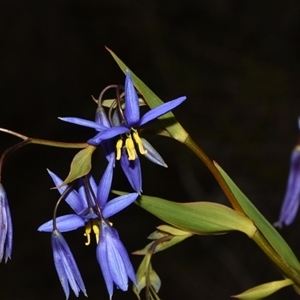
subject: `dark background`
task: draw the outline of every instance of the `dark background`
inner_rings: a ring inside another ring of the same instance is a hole
[[[100,1],[0,1],[0,126],[34,137],[77,142],[85,141],[94,134],[92,130],[60,122],[57,116],[74,116],[93,119],[95,106],[89,95],[97,96],[107,84],[124,82],[124,76],[103,46],[108,45],[152,89],[166,101],[185,94],[189,99],[174,112],[181,123],[209,156],[220,164],[272,224],[277,220],[287,180],[290,153],[298,138],[297,120],[300,104],[299,72],[300,56],[300,1],[212,1],[170,1],[146,0]],[[65,299],[53,263],[49,234],[36,232],[37,226],[50,219],[58,193],[48,189],[53,185],[46,171],[47,167],[63,178],[67,175],[70,162],[76,151],[31,145],[16,153],[5,165],[3,171],[3,183],[9,198],[14,227],[14,243],[12,260],[0,266],[0,299]],[[280,275],[256,245],[240,232],[222,236],[193,237],[167,251],[155,255],[153,266],[162,279],[161,299],[224,299],[259,284],[280,279]],[[179,201],[206,200],[227,203],[218,185],[200,161],[182,145],[168,139],[158,137],[150,139],[170,167],[165,170],[142,159],[144,193]],[[133,204],[112,220],[129,252],[142,248],[147,242],[146,238],[161,222]],[[107,299],[107,294],[95,255],[95,244],[85,248],[83,232],[77,231],[64,235],[73,251],[87,288],[89,299]],[[300,221],[298,217],[293,225],[282,230],[282,234],[299,257],[299,231]],[[97,179],[101,174],[105,162],[100,151],[94,155],[94,171]],[[293,289],[289,287],[270,297],[270,299],[297,299]],[[1,152],[19,140],[1,132]],[[115,175],[114,187],[130,189],[123,177]],[[134,299],[132,292],[125,293],[115,290],[114,299]],[[141,257],[132,257],[136,269]],[[69,212],[68,208],[61,207],[59,213]]]

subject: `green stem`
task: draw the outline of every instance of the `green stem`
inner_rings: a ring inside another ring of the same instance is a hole
[[[237,201],[234,195],[221,175],[213,163],[204,152],[194,141],[190,136],[185,140],[185,145],[189,147],[202,161],[207,167],[215,178],[230,202],[233,208],[241,213],[246,216],[246,215],[240,205]]]
[[[278,266],[281,271],[282,274],[283,272],[284,277],[290,278],[296,285],[300,287],[300,281],[299,272],[298,272],[291,267],[290,266],[273,248],[261,233],[260,231],[257,231],[252,238],[256,243],[270,259],[270,260]]]
[[[208,157],[200,147],[193,141],[191,137],[188,137],[184,143],[197,155],[208,168],[217,181],[227,197],[234,209],[239,212],[248,217],[245,213],[240,205],[237,201],[234,195],[214,164]],[[294,283],[300,287],[300,281],[299,272],[290,267],[288,263],[279,255],[265,238],[262,233],[258,230],[252,238],[255,242],[269,258],[275,265],[279,267],[283,275],[291,279]]]
[[[24,140],[25,141],[27,141],[27,144],[38,144],[48,146],[63,148],[84,148],[88,146],[88,144],[86,143],[71,143],[54,141],[41,139],[28,137],[19,133],[13,131],[5,128],[0,128],[0,132],[4,132],[17,137]]]

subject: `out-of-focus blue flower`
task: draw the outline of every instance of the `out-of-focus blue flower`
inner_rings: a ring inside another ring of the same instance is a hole
[[[127,291],[128,287],[128,278],[130,278],[133,283],[137,286],[137,281],[133,267],[131,263],[127,252],[119,237],[117,230],[115,229],[103,220],[102,220],[101,224],[100,237],[100,241],[97,247],[96,252],[97,259],[101,268],[108,292],[110,299],[112,299],[113,292],[113,288],[114,284],[123,291]]]
[[[69,285],[70,285],[75,295],[78,297],[81,290],[87,298],[87,293],[80,273],[74,258],[69,247],[67,243],[61,234],[58,230],[54,230],[52,233],[51,239],[53,251],[54,262],[57,272],[60,281],[67,299],[68,299],[70,294]]]
[[[0,261],[1,263],[4,256],[5,262],[7,262],[8,258],[11,258],[13,233],[11,216],[6,193],[1,183],[0,184]]]
[[[97,110],[95,122],[79,118],[70,117],[60,118],[61,120],[83,126],[93,128],[100,133],[98,133],[87,142],[94,146],[110,141],[109,143],[105,143],[106,151],[106,156],[111,155],[112,145],[116,145],[116,155],[113,159],[120,160],[122,156],[126,155],[129,162],[124,163],[125,161],[121,164],[125,174],[133,188],[136,192],[140,193],[142,189],[142,183],[140,166],[140,162],[130,163],[133,161],[139,160],[135,147],[135,143],[137,145],[140,153],[153,162],[166,167],[165,163],[161,157],[151,145],[143,139],[140,138],[138,133],[137,128],[167,113],[185,101],[186,97],[180,97],[174,100],[165,103],[152,109],[141,117],[140,116],[139,101],[138,96],[131,79],[129,71],[126,72],[125,89],[125,108],[121,116],[119,116],[117,124],[111,124],[106,117],[104,111],[101,106]],[[116,144],[113,138],[118,136],[121,136]]]
[[[282,227],[282,225],[290,225],[294,220],[296,216],[298,210],[300,199],[300,146],[296,146],[293,151],[291,156],[290,169],[287,187],[283,203],[281,210],[279,219],[274,225],[278,227]]]

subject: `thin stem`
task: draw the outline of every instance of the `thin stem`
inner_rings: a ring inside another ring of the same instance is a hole
[[[57,226],[56,225],[56,220],[57,210],[60,203],[65,196],[70,190],[72,187],[74,183],[74,182],[70,184],[61,195],[56,204],[54,209],[53,216],[53,231],[58,230]]]
[[[12,154],[18,149],[22,147],[27,144],[28,144],[28,140],[24,140],[24,141],[18,143],[10,147],[3,152],[0,158],[0,183],[2,179],[2,170],[4,163],[8,157],[8,156]]]
[[[21,134],[5,128],[0,128],[0,131],[3,132],[7,133],[11,135],[13,135],[20,138],[21,139],[26,140],[30,138],[26,136]]]
[[[29,138],[31,144],[40,144],[40,145],[56,147],[61,148],[68,148],[79,149],[86,148],[89,144],[85,142],[86,143],[75,143],[63,142],[47,140],[35,138]]]
[[[245,214],[239,203],[237,201],[234,195],[221,175],[213,163],[199,146],[194,142],[190,136],[189,136],[185,142],[185,143],[202,161],[207,167],[215,178],[230,202],[233,208],[237,211],[238,211],[244,215],[246,215]]]
[[[0,126],[0,131],[3,132],[4,132],[17,137],[26,141],[26,144],[38,144],[48,146],[63,148],[84,148],[88,146],[88,144],[86,143],[73,143],[54,141],[49,140],[34,138],[28,137],[26,136],[11,130],[5,128],[1,128]]]
[[[256,243],[263,251],[269,258],[269,259],[279,267],[284,276],[289,278],[298,286],[300,286],[300,281],[299,272],[291,267],[289,265],[274,249],[265,238],[258,229],[252,238]]]
[[[150,298],[151,291],[150,272],[152,267],[151,266],[151,259],[157,246],[161,243],[171,240],[174,236],[169,234],[161,238],[154,241],[149,248],[148,251],[150,257],[146,272],[146,291],[145,289],[146,299],[149,300]]]
[[[255,234],[252,238],[256,243],[275,265],[278,266],[282,273],[287,277],[294,281],[296,285],[300,286],[300,281],[299,272],[290,267],[288,263],[275,251],[271,244],[270,244],[258,229]],[[208,168],[217,181],[235,210],[240,212],[244,215],[246,215],[240,205],[237,201],[234,195],[225,181],[213,163],[199,146],[189,137],[188,138],[185,143],[202,161]]]

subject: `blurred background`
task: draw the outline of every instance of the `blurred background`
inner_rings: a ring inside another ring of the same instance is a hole
[[[73,142],[84,142],[94,134],[93,130],[61,122],[57,116],[76,116],[93,120],[95,107],[90,95],[97,97],[103,88],[110,84],[124,82],[124,76],[103,46],[109,46],[164,102],[186,94],[188,100],[174,111],[177,118],[208,155],[220,164],[271,223],[277,220],[287,181],[290,154],[299,137],[297,122],[300,105],[299,71],[300,59],[300,1],[240,1],[228,0],[172,1],[146,0],[142,2],[134,0],[116,1],[30,1],[0,1],[0,126],[34,137]],[[12,260],[0,266],[0,296],[1,300],[22,299],[65,299],[54,267],[49,234],[37,232],[38,226],[51,218],[54,206],[59,196],[57,192],[48,190],[53,185],[46,171],[47,167],[64,179],[68,173],[70,161],[77,151],[30,145],[13,155],[3,168],[3,184],[8,195],[14,226],[14,243]],[[161,299],[226,299],[256,285],[280,279],[280,274],[251,240],[238,232],[220,236],[195,236],[168,250],[154,255],[153,266],[162,280]],[[164,158],[170,168],[164,170],[142,158],[144,193],[182,202],[204,200],[228,204],[221,189],[202,163],[182,145],[161,137],[148,138]],[[83,233],[79,230],[64,235],[72,249],[85,282],[89,299],[107,299],[107,293],[95,255],[95,244],[85,247]],[[133,205],[111,219],[129,252],[142,248],[147,242],[146,237],[162,222]],[[299,243],[300,215],[291,227],[281,229],[281,233],[299,257]],[[99,150],[93,157],[93,170],[98,180],[106,163]],[[1,132],[0,137],[0,152],[20,140]],[[290,286],[269,299],[298,299]],[[127,182],[117,170],[113,187],[130,190]],[[135,299],[132,292],[125,293],[115,290],[114,299]],[[136,269],[142,257],[131,257]],[[60,206],[59,215],[70,211],[68,207]],[[72,294],[69,299],[77,298]]]

